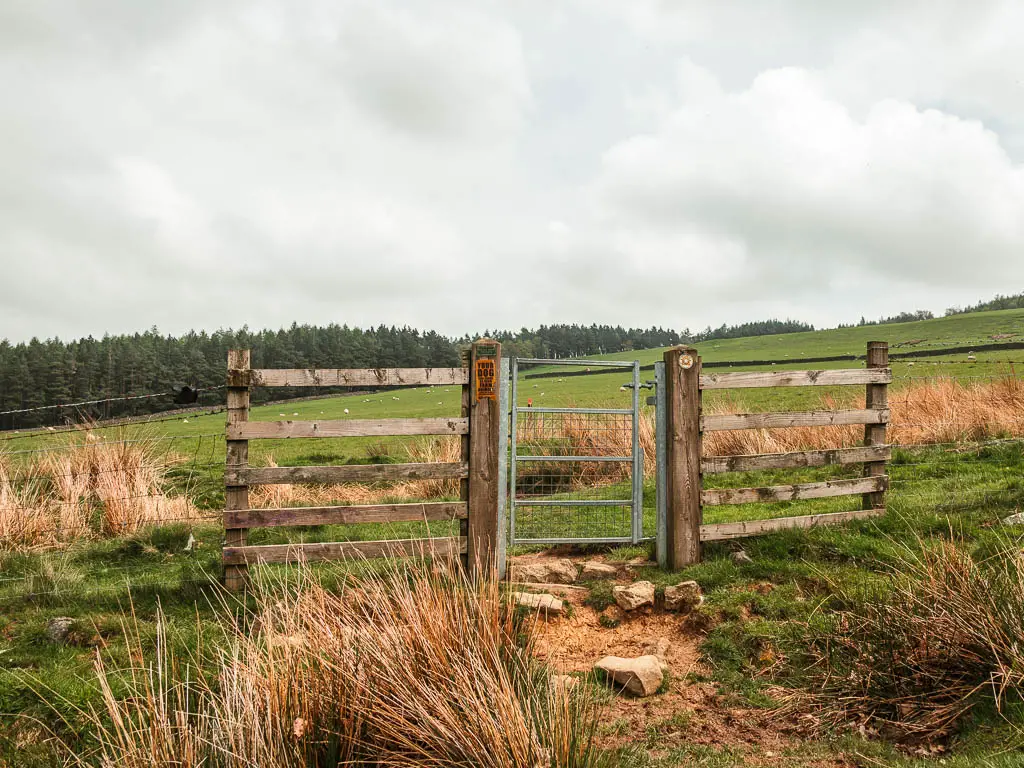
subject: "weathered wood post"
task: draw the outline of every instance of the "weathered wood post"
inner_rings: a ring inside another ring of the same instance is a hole
[[[498,398],[498,376],[501,348],[499,343],[488,339],[480,339],[473,343],[470,353],[470,379],[468,511],[467,564],[471,572],[488,575],[494,567],[498,549],[498,501],[500,413]]]
[[[227,392],[227,425],[248,421],[250,401],[250,350],[229,350],[228,355]],[[226,470],[245,469],[248,464],[248,440],[226,440]],[[247,485],[226,485],[225,496],[225,511],[244,510],[249,509],[249,490]],[[247,565],[237,565],[225,564],[224,581],[226,589],[234,591],[244,586],[247,574]],[[225,527],[225,543],[227,547],[246,546],[247,531],[243,528],[229,528]]]
[[[889,368],[889,354],[888,343],[883,341],[869,341],[867,345],[866,358],[866,368],[871,369]],[[866,384],[866,409],[888,410],[887,384]],[[865,446],[886,445],[886,422],[878,424],[865,424],[864,442]],[[885,509],[885,490],[863,494],[862,508],[866,510],[875,509]],[[878,476],[886,474],[886,461],[865,462],[864,471],[865,476]]]
[[[666,422],[667,564],[669,569],[677,569],[698,562],[701,556],[700,527],[702,522],[700,461],[701,457],[701,392],[699,384],[701,361],[696,349],[686,346],[675,346],[664,353],[667,417]]]

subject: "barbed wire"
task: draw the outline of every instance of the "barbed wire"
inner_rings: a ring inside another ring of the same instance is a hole
[[[146,393],[134,395],[125,395],[66,403],[61,403],[0,411],[0,416],[36,412],[45,410],[69,408],[113,402],[122,402],[173,396],[180,393],[175,390],[156,393]],[[216,385],[208,387],[194,388],[191,390],[198,393],[225,389],[227,385]]]

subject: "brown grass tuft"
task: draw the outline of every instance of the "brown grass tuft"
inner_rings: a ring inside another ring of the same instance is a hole
[[[900,547],[903,553],[894,570],[891,591],[865,595],[837,581],[830,585],[843,608],[828,625],[808,638],[817,657],[811,666],[814,694],[794,696],[791,706],[816,710],[824,726],[863,725],[903,740],[926,741],[947,735],[975,707],[987,701],[1001,708],[1006,699],[1019,697],[1024,688],[1024,652],[1019,641],[1024,633],[1024,574],[1018,552],[1013,548],[980,562],[955,541],[944,541],[927,546],[921,540]]]
[[[94,535],[127,535],[144,526],[165,521],[194,519],[198,513],[186,496],[169,496],[166,490],[168,456],[158,454],[151,444],[144,441],[131,442],[99,441],[87,432],[82,439],[70,438],[64,449],[50,453],[44,453],[15,465],[0,455],[0,548],[44,548]]]
[[[529,627],[503,597],[495,579],[471,582],[459,567],[390,564],[337,594],[323,588],[301,569],[290,584],[257,587],[257,609],[249,628],[231,634],[216,664],[216,680],[205,681],[172,660],[165,641],[157,646],[158,658],[145,671],[132,673],[126,697],[114,695],[116,672],[98,658],[97,668],[106,710],[93,716],[105,765],[123,768],[208,766],[285,768],[334,765],[416,768],[461,765],[483,768],[592,768],[600,758],[593,744],[599,709],[584,687],[552,686],[548,672],[532,659]]]

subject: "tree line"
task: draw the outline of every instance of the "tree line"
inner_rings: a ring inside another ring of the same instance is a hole
[[[607,325],[556,324],[515,331],[487,330],[480,334],[453,339],[431,331],[385,326],[363,329],[341,325],[315,326],[294,324],[286,329],[253,331],[249,329],[189,332],[180,336],[163,335],[155,328],[143,333],[84,338],[67,342],[55,338],[15,344],[0,339],[0,429],[19,429],[152,414],[180,407],[173,394],[184,386],[201,389],[196,405],[218,405],[223,403],[227,351],[232,348],[250,348],[254,368],[293,368],[452,367],[460,365],[462,351],[479,335],[501,340],[506,356],[564,358],[645,349],[724,338],[813,330],[813,326],[793,321],[769,320],[695,332],[657,327],[628,329]],[[336,390],[255,389],[253,403],[335,391]],[[103,400],[95,404],[67,405],[91,400]]]

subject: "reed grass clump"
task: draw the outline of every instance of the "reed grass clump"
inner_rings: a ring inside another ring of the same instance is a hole
[[[604,760],[594,745],[599,706],[585,686],[554,686],[546,669],[533,660],[529,624],[504,597],[496,580],[471,581],[460,568],[422,562],[406,566],[391,562],[334,592],[325,588],[301,568],[287,582],[268,580],[255,585],[257,607],[241,629],[230,629],[214,662],[174,660],[163,632],[154,656],[141,668],[128,672],[127,695],[114,694],[121,674],[98,656],[97,670],[105,706],[91,717],[100,741],[99,755],[80,764],[124,768],[197,768],[259,766],[263,768],[364,767],[592,768]],[[214,670],[204,677],[194,671],[205,666]]]

